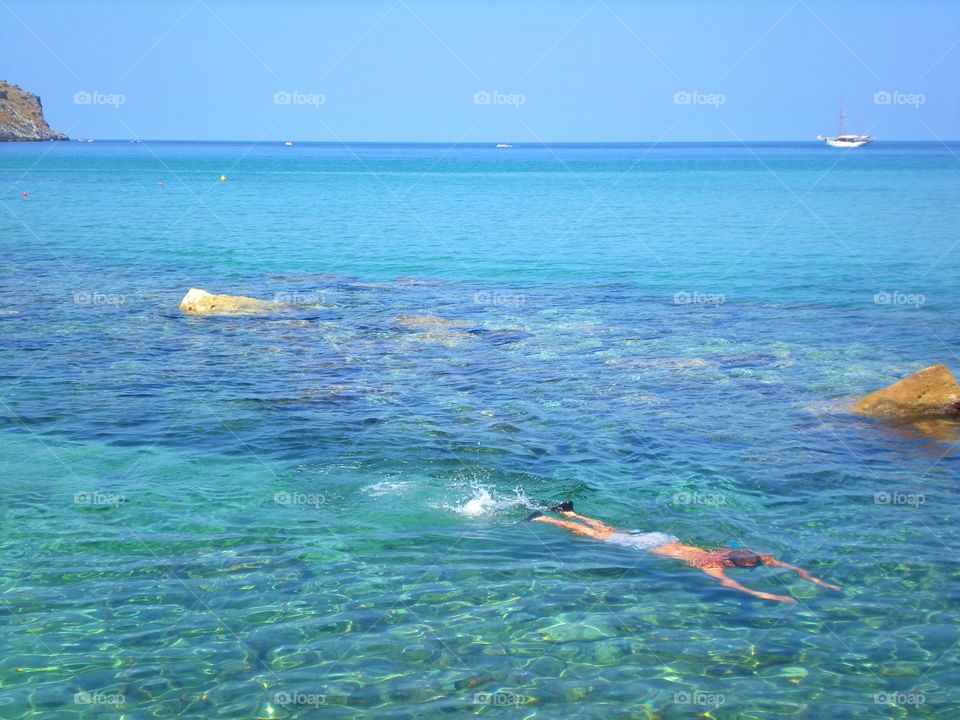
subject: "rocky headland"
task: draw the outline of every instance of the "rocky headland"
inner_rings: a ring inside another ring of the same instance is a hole
[[[50,128],[44,118],[41,102],[39,97],[5,81],[0,80],[0,141],[28,141],[69,140],[67,136]]]

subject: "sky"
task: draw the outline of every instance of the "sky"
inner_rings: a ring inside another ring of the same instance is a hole
[[[47,122],[70,137],[223,140],[510,142],[803,141],[837,131],[837,108],[843,98],[849,131],[865,131],[884,140],[960,140],[960,2],[954,0],[823,2],[812,0],[715,1],[525,0],[344,0],[340,2],[221,0],[99,0],[0,0],[0,77],[41,96]]]

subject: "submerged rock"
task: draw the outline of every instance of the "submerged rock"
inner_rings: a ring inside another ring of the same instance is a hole
[[[473,324],[469,321],[457,320],[427,315],[417,315],[415,316],[397,316],[396,321],[405,327],[410,329],[431,331],[432,330],[462,327],[467,327]]]
[[[533,334],[525,331],[509,328],[504,328],[489,330],[482,328],[475,328],[467,331],[469,333],[480,338],[486,342],[496,345],[508,344],[522,341],[527,339],[533,337]]]
[[[440,280],[434,280],[412,277],[402,277],[393,280],[383,281],[370,281],[356,282],[352,283],[353,286],[358,287],[380,288],[393,287],[420,286],[436,286],[440,284]]]
[[[952,446],[960,442],[960,417],[934,417],[930,418],[914,419],[908,422],[902,422],[890,423],[891,427],[896,434],[906,439],[911,440],[920,438],[932,440]],[[946,454],[953,454],[955,449],[949,448]]]
[[[468,340],[473,340],[474,336],[461,329],[473,325],[468,321],[451,319],[427,315],[419,315],[415,316],[396,316],[395,321],[407,329],[418,331],[409,336],[418,340],[453,347],[458,347]]]
[[[274,310],[281,306],[280,303],[242,296],[235,296],[224,294],[212,294],[202,289],[190,288],[181,301],[179,307],[184,312],[203,314],[231,314],[264,312]]]
[[[936,364],[923,369],[898,381],[887,387],[868,394],[851,407],[855,412],[874,417],[897,419],[944,417],[960,417],[960,386],[949,369],[944,364]]]
[[[603,361],[605,365],[622,367],[626,369],[654,370],[661,369],[672,371],[681,371],[707,367],[714,365],[711,361],[701,358],[658,358],[614,357]]]
[[[736,367],[748,367],[758,365],[764,365],[772,363],[777,359],[774,355],[763,353],[744,353],[736,355],[725,355],[717,357],[716,360],[722,365]]]

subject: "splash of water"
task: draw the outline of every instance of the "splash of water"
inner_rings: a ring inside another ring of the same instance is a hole
[[[526,496],[524,489],[520,485],[514,488],[512,494],[499,494],[495,487],[478,483],[470,483],[470,496],[453,503],[440,504],[440,508],[469,517],[482,517],[503,514],[510,512],[517,508],[535,509],[539,507]]]

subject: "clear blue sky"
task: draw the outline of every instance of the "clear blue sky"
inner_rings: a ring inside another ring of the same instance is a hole
[[[98,1],[0,0],[0,77],[41,95],[49,124],[75,137],[170,139],[260,139],[410,141],[572,141],[801,140],[836,131],[836,107],[844,96],[850,131],[864,129],[885,139],[960,139],[960,1],[828,2],[809,0],[625,2],[621,0],[491,0],[345,0],[341,2],[252,2],[245,0]],[[490,92],[489,103],[475,103],[475,92]],[[274,95],[289,92],[290,104],[276,104]],[[888,104],[874,102],[877,92],[891,93]],[[76,103],[74,95],[89,92],[90,104]]]

